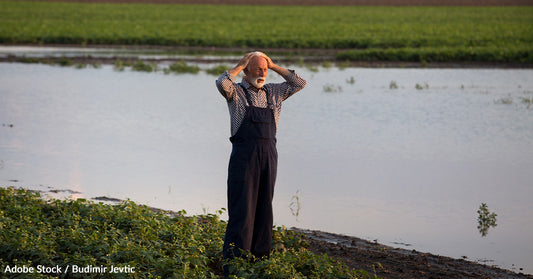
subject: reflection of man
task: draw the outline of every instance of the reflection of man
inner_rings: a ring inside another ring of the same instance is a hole
[[[306,81],[300,77],[295,72],[274,64],[270,58],[261,52],[253,52],[245,55],[234,68],[221,75],[216,82],[217,87],[221,94],[226,98],[229,109],[231,121],[231,133],[232,151],[228,171],[228,211],[229,217],[223,250],[224,259],[240,256],[240,249],[249,251],[256,257],[269,256],[271,247],[273,222],[272,201],[277,169],[276,133],[282,102],[300,90],[306,85]],[[277,84],[265,84],[268,69],[273,70],[284,78],[285,82]],[[240,83],[235,83],[236,76],[243,70],[245,75]]]

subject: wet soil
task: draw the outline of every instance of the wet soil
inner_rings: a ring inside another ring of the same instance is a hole
[[[385,279],[436,278],[446,279],[457,278],[471,278],[516,279],[533,279],[533,275],[518,273],[492,266],[485,265],[463,259],[457,259],[410,250],[392,247],[354,237],[304,229],[292,228],[296,232],[302,233],[309,244],[309,250],[318,254],[326,253],[331,257],[340,260],[350,267],[356,269],[362,269]]]

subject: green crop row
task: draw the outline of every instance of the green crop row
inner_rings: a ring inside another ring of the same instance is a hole
[[[219,278],[222,272],[222,248],[225,226],[225,222],[218,220],[218,214],[185,217],[183,211],[173,217],[163,212],[155,212],[148,208],[129,201],[116,205],[96,203],[81,199],[43,201],[38,193],[25,190],[0,187],[0,278],[47,278],[51,277],[72,278]],[[299,234],[278,227],[274,232],[273,251],[271,258],[258,261],[237,260],[226,263],[240,278],[376,278],[363,271],[353,271],[324,255],[318,256],[306,250],[306,243]],[[112,267],[122,268],[123,273],[110,273]],[[50,268],[47,272],[41,273],[43,267]],[[78,271],[89,268],[84,272]]]
[[[392,50],[455,49],[469,49],[485,51],[515,49],[526,52],[528,57],[533,56],[533,7],[372,7],[350,6],[345,7],[281,6],[180,5],[66,3],[48,2],[0,1],[0,43],[16,44],[20,43],[41,44],[81,44],[148,45],[183,46],[278,48],[300,49],[304,48],[368,50],[387,53]],[[366,55],[364,60],[375,59]],[[387,56],[387,60],[398,59]]]

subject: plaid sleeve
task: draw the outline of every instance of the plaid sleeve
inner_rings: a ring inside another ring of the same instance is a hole
[[[235,87],[235,81],[236,77],[230,74],[226,71],[221,75],[219,77],[216,81],[216,84],[217,88],[224,98],[229,101],[230,100],[234,97]]]

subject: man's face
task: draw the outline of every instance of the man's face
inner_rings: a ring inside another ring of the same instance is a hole
[[[268,64],[265,58],[259,56],[255,56],[250,60],[248,64],[246,73],[248,82],[258,89],[262,87],[265,83],[268,72]]]

